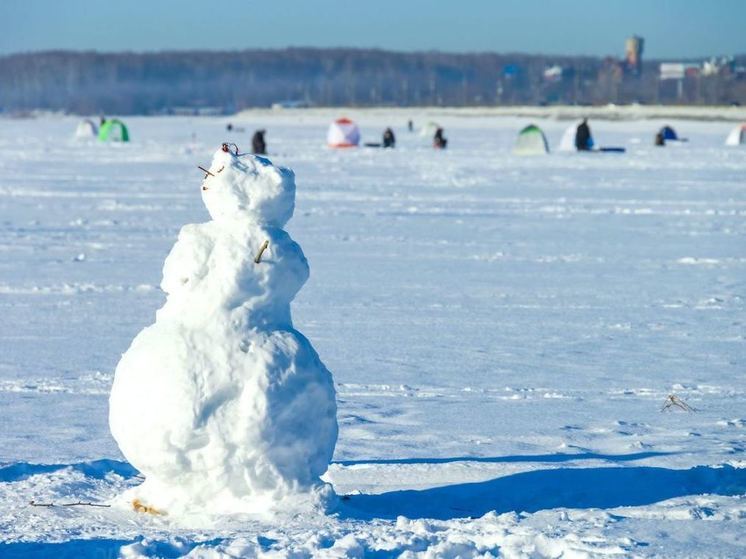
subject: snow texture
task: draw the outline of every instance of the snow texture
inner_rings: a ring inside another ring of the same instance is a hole
[[[331,460],[337,437],[335,393],[331,376],[306,338],[293,328],[289,305],[308,277],[308,265],[300,248],[282,228],[293,213],[295,194],[294,176],[290,170],[273,166],[269,160],[251,155],[236,156],[227,146],[217,151],[200,191],[213,221],[184,226],[164,265],[161,287],[168,298],[156,315],[156,323],[139,333],[117,366],[110,398],[110,428],[125,457],[147,478],[143,484],[126,492],[124,503],[138,502],[170,515],[202,513],[259,513],[306,504],[327,506],[334,492],[319,479]]]

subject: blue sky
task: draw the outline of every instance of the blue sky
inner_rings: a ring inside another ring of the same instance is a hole
[[[449,0],[281,0],[232,0],[224,1],[182,0],[0,0],[0,54],[51,49],[77,49],[109,51],[129,50],[278,48],[290,46],[333,46],[376,47],[397,50],[487,51],[621,56],[625,37],[636,33],[646,38],[645,56],[655,58],[695,57],[708,55],[746,53],[746,0]]]

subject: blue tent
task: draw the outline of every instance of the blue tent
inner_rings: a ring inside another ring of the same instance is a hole
[[[662,135],[664,140],[678,140],[678,137],[675,131],[672,127],[666,125],[659,131]]]

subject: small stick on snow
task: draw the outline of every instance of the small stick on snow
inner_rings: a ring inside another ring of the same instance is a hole
[[[205,176],[206,179],[207,177],[208,176],[214,176],[212,177],[216,176],[208,170],[198,165],[198,168],[201,170],[206,173]]]
[[[675,395],[671,393],[666,399],[662,408],[661,407],[661,411],[665,411],[677,407],[685,411],[692,412],[697,411],[692,407]]]
[[[112,505],[98,503],[88,502],[84,502],[80,501],[72,503],[59,503],[59,504],[51,502],[49,503],[37,503],[32,500],[29,504],[30,506],[39,507],[67,507],[80,506],[101,507],[108,508]]]
[[[265,241],[260,248],[260,249],[257,255],[254,260],[256,264],[260,264],[261,258],[265,250],[268,248],[269,242],[270,241],[266,240]]]

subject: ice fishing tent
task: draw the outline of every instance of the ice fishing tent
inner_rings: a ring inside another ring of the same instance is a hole
[[[665,141],[671,140],[675,141],[679,139],[677,134],[673,128],[667,125],[661,128],[660,133]]]
[[[545,154],[549,152],[548,144],[545,136],[541,129],[535,125],[531,124],[522,129],[519,133],[514,146],[513,153],[517,155],[536,155]]]
[[[742,145],[746,144],[746,124],[742,124],[733,129],[727,138],[725,144],[728,146],[735,146]]]
[[[341,118],[331,123],[328,130],[327,137],[327,142],[330,147],[336,148],[355,147],[359,145],[360,139],[360,132],[358,126],[351,120],[347,118]]]
[[[77,126],[75,134],[75,137],[80,139],[91,138],[96,138],[98,135],[98,128],[92,120],[88,119],[83,119]]]
[[[558,151],[568,152],[576,150],[575,141],[575,137],[576,133],[577,125],[571,125],[564,132],[559,144]]]
[[[129,135],[128,130],[124,123],[118,119],[109,119],[102,124],[99,130],[98,139],[102,141],[114,141],[129,142]]]

